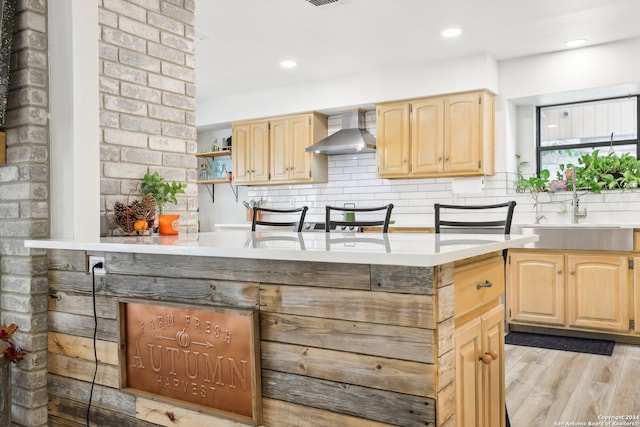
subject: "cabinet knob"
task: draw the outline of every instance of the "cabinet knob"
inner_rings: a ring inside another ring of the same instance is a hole
[[[445,156],[444,160],[447,161],[449,160],[449,157],[447,156]]]
[[[494,350],[490,350],[488,353],[492,360],[496,360],[498,357],[498,352]]]
[[[439,158],[438,156],[438,161],[442,161],[443,159],[441,155]]]
[[[494,360],[490,354],[488,353],[484,353],[480,359],[485,365],[489,365]]]
[[[570,270],[570,272],[568,272],[572,275],[575,275],[575,270]]]
[[[403,163],[407,163],[407,159],[405,159],[404,158]]]
[[[562,269],[558,269],[557,272],[557,274],[562,274]]]

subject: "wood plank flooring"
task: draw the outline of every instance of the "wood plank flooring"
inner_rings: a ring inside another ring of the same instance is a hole
[[[614,416],[624,417],[608,425],[619,425],[640,426],[640,346],[621,344],[616,343],[612,357],[511,345],[505,345],[506,402],[512,427],[535,427],[589,425],[607,425],[607,421],[601,417]]]

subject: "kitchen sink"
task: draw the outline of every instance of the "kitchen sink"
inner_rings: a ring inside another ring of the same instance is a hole
[[[529,225],[514,225],[511,230],[512,234],[538,235],[539,241],[528,244],[524,247],[543,249],[574,250],[617,251],[633,251],[633,235],[634,229],[615,225],[587,224],[533,224]]]

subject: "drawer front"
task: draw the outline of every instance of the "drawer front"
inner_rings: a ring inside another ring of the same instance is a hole
[[[455,316],[458,317],[499,297],[504,293],[505,283],[504,259],[500,255],[492,258],[477,262],[456,267],[454,273],[455,297]]]

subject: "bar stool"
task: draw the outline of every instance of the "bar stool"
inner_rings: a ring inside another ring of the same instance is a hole
[[[357,230],[362,227],[373,227],[382,226],[382,232],[387,233],[388,231],[393,204],[389,204],[379,207],[351,207],[336,207],[327,205],[325,208],[326,210],[325,223],[325,231],[329,232],[339,226],[348,227],[352,227]],[[356,220],[356,213],[374,213],[376,212],[384,212],[384,218],[378,220],[374,219],[360,220]],[[331,217],[333,211],[342,212],[343,215],[342,220],[334,220]]]
[[[253,208],[252,225],[251,230],[256,231],[256,225],[286,227],[284,226],[292,227],[294,231],[301,232],[308,207],[304,206],[300,208],[288,209],[279,209],[256,207]],[[289,220],[288,221],[262,220],[263,219],[258,220],[262,213],[265,213],[277,215],[288,215],[289,219],[293,214],[299,214],[297,220],[293,221]]]

